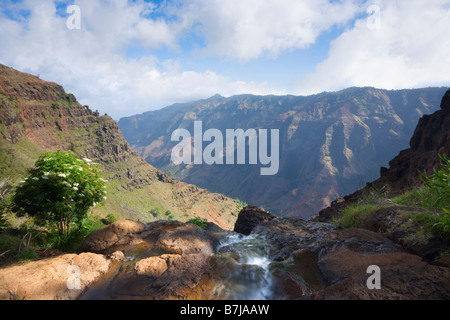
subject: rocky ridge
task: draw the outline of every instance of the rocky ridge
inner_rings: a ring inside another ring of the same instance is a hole
[[[39,154],[45,151],[71,150],[81,157],[86,157],[100,163],[105,179],[110,180],[107,185],[108,199],[103,207],[96,208],[97,213],[104,215],[112,213],[118,217],[144,221],[159,220],[165,212],[170,211],[175,219],[185,221],[191,218],[198,217],[211,221],[226,229],[232,229],[237,216],[236,202],[220,194],[211,193],[204,189],[175,180],[150,165],[133,152],[123,137],[116,122],[106,114],[102,115],[77,102],[74,95],[66,93],[61,85],[43,80],[0,64],[0,195],[4,196],[10,187],[23,178],[28,168],[32,167]],[[151,208],[159,210],[160,217],[155,217],[150,214]]]
[[[184,104],[177,104],[160,110],[120,119],[119,125],[131,147],[149,163],[187,182],[240,199],[248,203],[265,208],[279,216],[310,218],[338,197],[342,197],[360,188],[367,182],[378,178],[380,167],[385,166],[401,150],[406,148],[419,118],[437,110],[446,88],[430,88],[392,91],[368,88],[350,88],[337,92],[328,92],[311,96],[264,96],[244,95],[229,97],[214,96],[208,99]],[[194,121],[203,121],[203,131],[213,128],[225,133],[226,129],[278,129],[280,136],[280,161],[279,172],[274,176],[260,176],[260,165],[193,165],[174,166],[170,160],[171,149],[177,142],[171,141],[171,134],[178,128],[186,129],[193,135]],[[149,126],[154,121],[157,125]]]

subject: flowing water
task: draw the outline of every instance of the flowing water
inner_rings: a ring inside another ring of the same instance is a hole
[[[273,280],[269,268],[270,263],[269,254],[272,249],[266,240],[256,235],[245,236],[232,232],[220,236],[220,243],[212,259],[215,261],[212,273],[206,278],[208,292],[200,298],[205,299],[248,300],[263,300],[272,298],[273,288]],[[147,287],[151,286],[151,279],[142,280],[142,277],[137,281],[134,276],[134,264],[141,259],[166,253],[161,251],[152,244],[147,243],[143,245],[137,246],[120,247],[113,249],[123,251],[127,259],[120,262],[114,262],[108,273],[86,291],[80,298],[84,300],[107,299],[151,299],[153,296],[139,293],[145,291]]]
[[[217,285],[215,294],[226,299],[245,300],[259,300],[270,299],[272,295],[273,280],[269,268],[270,263],[269,254],[272,248],[264,238],[255,235],[245,236],[235,233],[230,233],[222,239],[216,253],[216,258],[219,264],[222,262],[222,266],[218,268],[217,273],[221,276],[222,282]],[[226,266],[229,268],[222,267]]]

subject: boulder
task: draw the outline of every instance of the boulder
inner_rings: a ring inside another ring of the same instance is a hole
[[[251,206],[248,206],[242,209],[235,224],[234,231],[245,235],[249,235],[252,232],[253,228],[260,224],[271,220],[277,217],[276,216],[263,210],[263,209]]]
[[[67,254],[52,258],[45,259],[32,262],[22,265],[18,265],[0,269],[0,300],[16,299],[35,300],[71,300],[76,299],[82,294],[84,290],[109,270],[111,261],[108,260],[102,255],[91,253],[83,253],[81,254]]]
[[[168,266],[166,261],[164,258],[157,256],[148,258],[140,260],[136,263],[134,268],[137,274],[139,275],[143,275],[157,278],[158,277],[160,276],[167,270]]]
[[[215,247],[219,244],[217,239],[211,232],[206,231],[194,224],[187,223],[179,227],[162,231],[157,241],[157,245],[161,248],[175,254],[185,255],[188,254],[201,253],[209,256],[214,253]]]
[[[127,259],[122,251],[116,251],[114,252],[108,256],[109,259],[113,261],[124,261]]]
[[[450,298],[450,269],[443,263],[439,266],[428,263],[419,256],[406,251],[403,247],[387,238],[381,234],[364,229],[339,229],[331,225],[290,218],[278,218],[260,225],[254,229],[253,233],[264,237],[270,241],[275,248],[270,256],[271,260],[275,262],[271,267],[275,283],[274,289],[278,296],[293,299],[331,299],[335,300],[350,299],[376,299],[380,300],[407,299],[441,299],[446,300]],[[368,289],[367,281],[371,274],[367,273],[367,268],[372,265],[378,266],[381,270],[381,289]]]
[[[129,236],[133,234],[140,233],[144,231],[145,225],[142,223],[129,220],[120,220],[113,223],[102,228],[98,229],[89,234],[78,249],[78,252],[88,252],[101,253],[108,249],[114,245],[123,243],[131,240]]]
[[[439,299],[446,300],[450,299],[450,269],[436,266],[426,263],[418,256],[403,252],[382,253],[372,252],[363,253],[355,251],[343,246],[323,257],[320,262],[320,266],[324,275],[332,285],[324,290],[316,292],[310,296],[314,299],[346,299],[371,300],[375,299],[382,300],[434,300]],[[381,288],[369,290],[366,283],[371,274],[367,274],[367,268],[372,265],[378,266],[380,270]]]

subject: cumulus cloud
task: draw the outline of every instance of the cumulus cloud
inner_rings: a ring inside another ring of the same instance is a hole
[[[311,93],[357,85],[367,85],[383,87],[407,87],[449,81],[450,39],[445,35],[450,29],[449,0],[419,1],[374,1],[381,9],[381,28],[373,31],[367,27],[365,10],[370,4],[360,0],[182,0],[163,1],[158,4],[141,0],[78,0],[74,1],[36,0],[11,1],[3,0],[0,15],[0,62],[26,72],[40,75],[43,79],[57,82],[76,95],[81,102],[117,118],[165,106],[174,103],[204,98],[218,93],[226,96],[243,93],[264,94]],[[306,49],[315,43],[322,33],[333,29],[345,31],[332,42],[328,58],[319,65],[314,73],[296,83],[296,92],[274,89],[269,76],[242,81],[237,76],[220,74],[213,66],[202,67],[202,57],[212,58],[220,64],[221,59],[242,64],[259,59],[275,59],[283,53]],[[67,6],[73,3],[81,8],[81,30],[67,29]]]
[[[212,54],[245,61],[263,56],[275,57],[284,51],[289,50],[305,48],[313,44],[321,33],[336,25],[343,25],[353,18],[361,9],[357,1],[344,0],[340,1],[318,0],[267,0],[263,1],[257,0],[194,0],[187,3],[179,14],[185,25],[196,25],[197,30],[204,35],[207,45],[201,52],[205,54]]]
[[[317,66],[315,72],[297,82],[295,94],[310,94],[325,91],[331,91],[353,86],[371,86],[389,89],[397,89],[441,85],[447,87],[450,83],[450,39],[447,34],[450,29],[450,1],[444,0],[422,1],[418,0],[406,1],[385,1],[376,1],[380,13],[378,28],[370,27],[371,12],[366,16],[357,20],[352,28],[343,33],[332,42],[328,58]]]

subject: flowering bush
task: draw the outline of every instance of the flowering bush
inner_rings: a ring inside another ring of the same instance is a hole
[[[28,177],[22,180],[12,199],[12,209],[19,214],[28,214],[43,224],[50,223],[56,223],[60,235],[69,235],[71,223],[80,223],[87,215],[89,208],[106,199],[106,181],[100,177],[99,165],[94,163],[89,159],[80,159],[73,153],[69,151],[63,152],[59,150],[55,152],[48,152],[41,154],[35,164],[35,168],[30,170]]]

